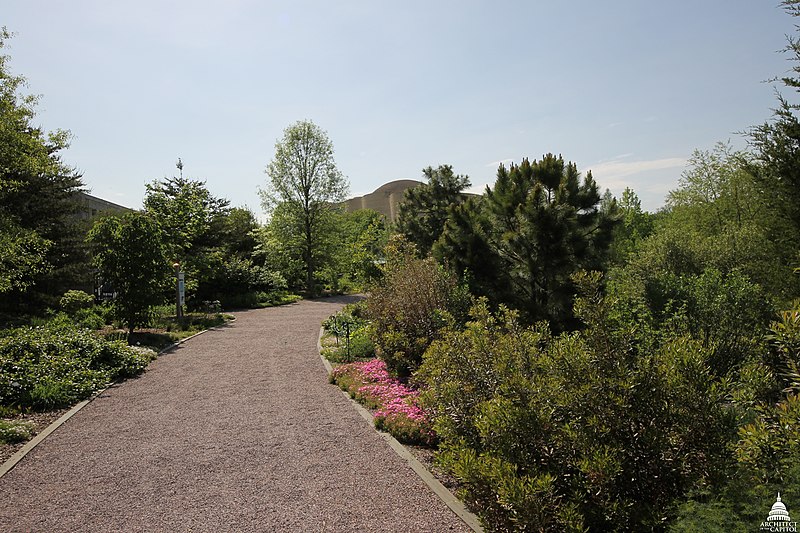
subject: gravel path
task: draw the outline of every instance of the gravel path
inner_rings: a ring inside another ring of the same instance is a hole
[[[435,531],[470,531],[356,413],[345,396],[329,383],[315,347],[320,321],[337,310],[348,298],[304,301],[283,307],[237,313],[234,324],[189,340],[175,350],[160,357],[143,376],[110,388],[45,440],[0,480],[0,531],[210,531]]]

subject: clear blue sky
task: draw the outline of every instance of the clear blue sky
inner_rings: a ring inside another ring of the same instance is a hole
[[[175,161],[181,156],[186,176],[205,180],[212,193],[260,212],[257,188],[266,182],[264,170],[285,127],[299,119],[311,119],[330,134],[339,168],[349,179],[353,195],[366,193],[395,178],[420,179],[422,167],[447,163],[469,177],[477,190],[494,181],[498,162],[559,153],[618,195],[626,185],[634,188],[650,211],[662,206],[665,192],[674,187],[693,149],[708,149],[729,138],[736,147],[747,146],[739,132],[768,119],[776,102],[773,85],[762,81],[785,72],[792,66],[780,52],[795,22],[778,7],[778,0],[681,0],[379,1],[141,1],[133,2],[4,0],[0,22],[17,35],[8,44],[12,71],[29,79],[28,92],[42,95],[37,119],[46,129],[69,128],[75,139],[62,158],[79,169],[93,194],[131,207],[140,207],[147,182],[176,174]]]

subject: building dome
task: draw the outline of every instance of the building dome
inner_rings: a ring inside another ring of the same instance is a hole
[[[777,500],[773,505],[766,520],[769,522],[789,522],[790,518],[786,508],[782,501],[779,493],[778,492]]]

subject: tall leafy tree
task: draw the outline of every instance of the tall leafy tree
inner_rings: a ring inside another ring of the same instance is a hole
[[[437,168],[429,167],[422,170],[427,182],[407,190],[399,208],[399,212],[397,224],[399,232],[403,234],[407,239],[415,244],[420,254],[424,256],[430,252],[434,244],[442,234],[448,215],[448,209],[463,202],[466,198],[463,191],[471,185],[468,176],[454,174],[452,166],[448,165],[441,165]]]
[[[310,120],[299,121],[285,129],[283,138],[275,143],[275,155],[266,170],[269,179],[266,188],[261,190],[262,202],[265,210],[272,213],[278,206],[282,207],[286,222],[293,226],[292,235],[300,238],[300,255],[305,271],[305,287],[309,294],[316,293],[315,274],[321,263],[326,262],[325,245],[328,232],[331,226],[331,216],[345,198],[349,189],[348,181],[335,165],[333,146],[325,131]]]
[[[642,243],[654,230],[655,216],[643,210],[638,196],[631,188],[626,187],[616,205],[622,221],[615,227],[609,252],[611,261],[616,264],[622,264],[640,247]]]
[[[751,223],[761,224],[765,219],[767,210],[752,172],[755,167],[750,153],[733,149],[730,144],[720,142],[711,150],[695,150],[689,160],[689,165],[680,178],[678,188],[669,192],[667,199],[667,206],[672,212],[672,218],[689,218],[694,227],[706,234],[718,234],[727,228],[740,228]]]
[[[120,217],[114,216],[104,217],[98,220],[89,233],[87,240],[93,248],[95,265],[102,281],[111,285],[116,295],[114,306],[117,315],[126,325],[131,336],[135,328],[147,322],[151,307],[162,303],[168,293],[171,270],[164,242],[164,234],[157,222],[149,215],[138,212],[131,212]]]
[[[84,260],[77,215],[79,208],[76,194],[83,186],[80,175],[61,160],[60,153],[68,147],[70,134],[63,130],[48,132],[33,124],[38,97],[20,93],[26,82],[23,77],[13,75],[9,69],[10,56],[0,54],[0,237],[4,250],[0,255],[4,272],[0,286],[0,308],[16,309],[50,303],[46,295],[56,296],[76,283],[80,269],[73,268],[75,263]],[[3,27],[0,31],[0,50],[12,35]]]

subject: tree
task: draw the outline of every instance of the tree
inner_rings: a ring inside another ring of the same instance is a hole
[[[300,255],[305,268],[305,286],[309,294],[315,294],[315,274],[320,262],[324,260],[320,255],[322,245],[325,241],[325,234],[330,224],[330,215],[346,197],[349,187],[347,180],[336,167],[333,155],[333,146],[325,131],[312,122],[304,119],[286,128],[282,139],[275,143],[275,156],[266,169],[269,180],[265,189],[261,190],[263,207],[271,213],[281,204],[288,222],[294,226],[301,241]]]
[[[42,238],[34,231],[24,229],[16,225],[7,218],[0,218],[0,294],[15,291],[21,293],[34,284],[37,277],[47,270],[47,253],[52,243]]]
[[[75,283],[77,271],[71,266],[83,260],[77,214],[79,207],[76,194],[83,186],[80,175],[72,168],[61,161],[59,153],[68,147],[70,133],[61,129],[49,133],[32,124],[38,97],[19,94],[25,83],[24,77],[12,75],[8,68],[9,56],[0,54],[0,241],[3,245],[2,262],[4,283],[0,283],[0,293],[4,293],[1,306],[19,312],[22,307],[35,308],[56,301],[55,297]],[[4,27],[0,29],[0,49],[11,35]]]
[[[766,197],[771,194],[760,186],[754,174],[759,166],[751,153],[733,150],[728,143],[717,143],[711,151],[695,150],[679,182],[679,186],[668,193],[667,204],[656,231],[637,246],[637,253],[628,256],[627,273],[622,275],[638,281],[695,275],[710,267],[724,274],[739,270],[779,299],[790,297],[796,284],[793,280],[787,254],[780,239],[776,238],[775,225],[780,216],[770,207]],[[632,267],[641,274],[632,275]]]
[[[385,217],[378,212],[368,209],[362,209],[345,214],[344,222],[347,247],[344,251],[349,271],[354,281],[364,287],[380,278],[381,274],[378,264],[383,257],[383,251],[387,243],[390,233]]]
[[[642,210],[640,198],[631,188],[626,187],[617,205],[621,218],[621,223],[615,227],[609,254],[614,263],[621,264],[625,262],[629,256],[639,248],[644,239],[652,233],[654,228],[654,216]]]
[[[120,217],[110,216],[99,219],[90,231],[87,240],[93,249],[95,265],[102,281],[111,285],[115,293],[114,307],[117,315],[127,326],[130,337],[136,327],[148,321],[150,308],[163,302],[168,293],[171,270],[164,243],[164,234],[156,221],[149,215],[133,211]]]
[[[416,245],[419,252],[422,256],[428,255],[434,244],[442,234],[448,215],[449,208],[463,202],[466,198],[462,191],[471,185],[468,176],[454,175],[451,165],[441,165],[435,169],[430,166],[422,170],[427,183],[408,189],[399,207],[399,212],[397,224],[399,232]]]
[[[434,245],[432,255],[440,262],[446,264],[449,269],[461,276],[473,294],[491,297],[493,302],[510,302],[513,297],[507,278],[500,274],[505,266],[501,257],[496,253],[490,242],[492,227],[488,213],[484,206],[486,200],[485,196],[475,196],[458,205],[454,205],[450,211],[440,238]]]
[[[146,186],[145,209],[159,225],[164,233],[164,241],[170,261],[178,261],[186,275],[187,300],[192,303],[211,292],[205,285],[212,284],[224,269],[225,258],[220,250],[225,230],[225,222],[230,212],[228,200],[214,197],[203,182],[182,177],[183,164],[179,159],[178,166],[182,176],[155,180]]]
[[[787,264],[797,262],[800,248],[800,120],[797,115],[800,105],[792,103],[782,95],[778,95],[779,107],[774,111],[773,119],[751,129],[749,133],[750,142],[756,153],[756,160],[751,169],[754,176],[764,193],[764,199],[774,216],[771,226],[771,236],[779,245],[782,257]],[[794,62],[791,75],[783,77],[779,80],[788,88],[800,93],[800,38],[788,36],[788,43],[784,51],[790,55],[790,60]],[[800,0],[784,0],[782,4],[787,13],[794,17],[800,16]]]
[[[144,201],[144,207],[158,222],[165,234],[166,243],[175,259],[183,260],[190,256],[195,248],[208,243],[213,224],[228,214],[228,200],[214,197],[210,192],[203,181],[187,179],[181,176],[156,180],[146,185],[146,195]],[[180,169],[184,168],[181,162]]]
[[[590,172],[581,180],[575,164],[564,162],[563,158],[548,154],[539,161],[524,159],[520,165],[500,166],[494,188],[488,188],[482,201],[471,205],[470,209],[480,206],[480,213],[454,210],[454,214],[459,220],[448,225],[442,240],[449,245],[440,247],[439,252],[443,259],[465,269],[467,277],[474,276],[486,281],[485,265],[491,264],[497,278],[496,283],[483,285],[484,292],[478,293],[496,304],[503,303],[522,312],[525,319],[532,322],[547,318],[557,331],[575,324],[570,315],[574,288],[569,276],[581,269],[603,270],[613,229],[618,220],[615,201],[600,209],[600,194]],[[469,238],[473,238],[470,264],[464,262],[455,244]]]
[[[688,217],[692,219],[692,226],[706,234],[718,234],[728,227],[740,228],[750,223],[759,223],[764,219],[766,209],[750,169],[754,168],[751,155],[747,152],[734,150],[729,143],[719,142],[711,151],[695,150],[689,160],[689,166],[681,175],[678,188],[669,192],[667,199],[667,206],[673,213],[673,217]]]

